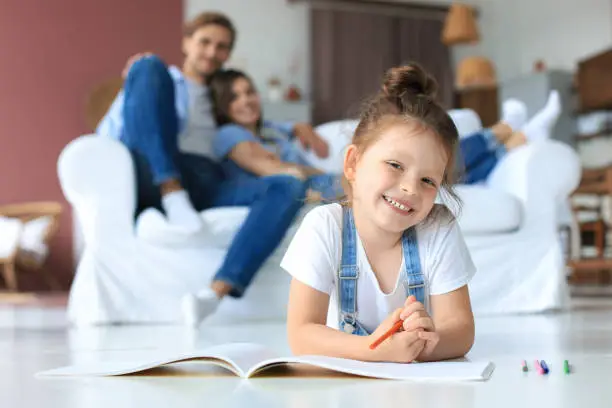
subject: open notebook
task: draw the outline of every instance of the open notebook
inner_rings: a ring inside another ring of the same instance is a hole
[[[262,345],[247,343],[232,343],[212,347],[181,355],[175,355],[148,361],[124,361],[100,362],[64,367],[38,373],[37,377],[56,376],[114,376],[138,373],[168,364],[190,361],[200,361],[224,367],[239,376],[245,378],[251,377],[271,367],[289,364],[305,364],[348,374],[374,378],[402,380],[437,380],[460,381],[464,380],[483,381],[490,377],[495,367],[491,362],[450,361],[444,362],[403,364],[387,363],[373,363],[321,356],[281,357]]]

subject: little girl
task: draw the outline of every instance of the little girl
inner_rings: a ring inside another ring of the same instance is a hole
[[[346,202],[318,206],[307,214],[288,248],[280,266],[293,276],[288,309],[288,338],[294,354],[315,354],[369,361],[413,362],[439,360],[463,356],[470,350],[474,340],[474,324],[467,285],[475,270],[456,220],[446,207],[433,203],[439,193],[446,193],[458,201],[452,190],[455,153],[458,142],[458,133],[453,121],[433,97],[436,84],[417,64],[388,70],[381,91],[365,107],[351,144],[346,150],[344,164]],[[404,321],[402,330],[389,338],[372,351],[368,346],[400,320]]]

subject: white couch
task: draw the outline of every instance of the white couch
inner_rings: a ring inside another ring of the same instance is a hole
[[[62,152],[57,166],[64,195],[73,206],[76,222],[83,238],[83,246],[69,300],[69,319],[76,325],[120,323],[174,323],[179,317],[179,299],[183,294],[208,284],[221,262],[232,237],[248,212],[248,208],[215,208],[201,213],[207,224],[206,231],[197,237],[187,237],[167,224],[163,216],[155,210],[146,210],[134,224],[133,215],[136,203],[134,173],[128,152],[119,142],[93,135],[85,135],[71,142]],[[518,148],[501,161],[484,186],[458,186],[458,192],[464,203],[460,223],[478,271],[470,287],[475,314],[535,312],[561,308],[567,303],[568,294],[557,230],[557,210],[579,182],[580,168],[577,156],[571,148],[554,140]],[[225,321],[284,319],[290,278],[277,266],[299,219],[287,235],[285,242],[265,264],[242,300],[226,299],[209,322]],[[323,161],[309,155],[313,165],[330,172],[340,171],[344,148],[350,139],[354,121],[324,124],[316,130],[331,143],[331,156]],[[452,114],[462,134],[476,130],[480,123],[473,113],[456,111]]]

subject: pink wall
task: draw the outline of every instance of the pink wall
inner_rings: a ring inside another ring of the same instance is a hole
[[[84,111],[87,93],[96,83],[119,74],[127,58],[138,51],[153,51],[170,63],[179,63],[181,58],[180,46],[183,6],[181,0],[56,0],[52,1],[30,0],[0,0],[0,204],[37,200],[59,200],[66,204],[60,191],[56,170],[56,160],[62,148],[72,139],[90,130],[86,126]],[[59,233],[53,244],[49,267],[67,286],[72,272],[72,250],[71,213],[67,205]],[[23,275],[23,286],[27,289],[44,288],[43,283]]]

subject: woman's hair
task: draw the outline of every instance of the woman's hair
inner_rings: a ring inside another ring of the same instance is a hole
[[[213,106],[213,112],[218,126],[222,126],[229,123],[233,123],[229,113],[231,104],[235,97],[233,90],[233,86],[235,81],[241,78],[246,79],[251,85],[251,87],[255,88],[251,79],[243,72],[236,70],[230,69],[228,70],[221,70],[212,75],[208,82],[210,94]],[[258,130],[261,127],[262,117],[260,116],[257,125]]]
[[[455,169],[456,153],[458,148],[459,138],[456,126],[446,111],[436,100],[437,82],[421,66],[415,63],[411,63],[404,66],[392,68],[385,73],[381,90],[373,97],[364,104],[358,125],[353,136],[352,144],[356,146],[359,152],[365,151],[380,135],[389,125],[405,122],[416,122],[435,135],[446,151],[448,160],[441,186],[440,193],[449,196],[443,198],[451,198],[459,211],[462,202],[453,190],[457,177]],[[351,199],[351,186],[344,178],[343,185],[347,200]]]

